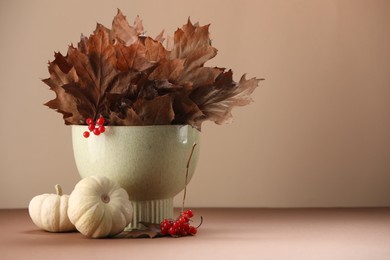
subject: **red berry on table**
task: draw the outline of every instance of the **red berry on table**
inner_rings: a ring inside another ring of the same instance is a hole
[[[182,224],[181,225],[181,229],[187,232],[189,231],[190,227],[188,223],[184,223]]]
[[[172,225],[173,228],[178,229],[181,227],[181,223],[180,223],[177,221],[175,221]]]
[[[172,226],[171,223],[164,223],[163,226],[164,229],[169,230],[170,227]]]
[[[188,210],[184,212],[189,218],[191,218],[195,215],[194,214],[192,210]]]
[[[185,214],[185,216],[181,216],[178,221],[181,223],[186,223],[190,220],[189,219]]]
[[[87,117],[86,122],[88,125],[93,124],[93,119],[92,118],[88,118]]]
[[[190,226],[188,232],[189,234],[194,235],[197,233],[197,228],[193,226]]]
[[[95,129],[95,125],[92,123],[93,124],[89,124],[88,127],[89,130],[92,131]]]
[[[93,131],[94,134],[98,136],[99,134],[100,136],[100,132],[98,128],[95,128]]]
[[[169,226],[170,228],[172,224],[170,219],[165,219],[160,223],[160,227],[164,227],[164,226],[169,228]]]
[[[173,228],[175,227],[170,227],[172,228],[169,228],[168,232],[171,236],[175,236],[177,233],[177,229]]]
[[[83,134],[84,137],[87,138],[91,135],[90,134],[88,131],[85,131]]]
[[[180,236],[187,236],[188,234],[185,230],[181,229],[180,230]]]
[[[173,222],[173,221],[169,219],[166,219],[162,222],[166,223],[166,224],[171,226]]]
[[[169,235],[172,237],[179,237],[184,236],[193,235],[197,234],[197,231],[198,227],[190,226],[190,218],[194,216],[194,214],[192,210],[189,210],[181,212],[180,216],[175,220],[171,219],[164,219],[164,220],[160,222],[160,234],[163,235]],[[201,223],[199,226],[202,224],[203,220],[202,216],[201,218]]]
[[[105,126],[101,125],[98,127],[98,128],[100,132],[100,133],[104,133],[105,131]]]
[[[161,234],[164,235],[168,234],[169,228],[167,229],[164,227],[162,227],[161,230]]]
[[[102,117],[98,118],[96,123],[99,125],[102,125],[100,126],[104,125],[105,121],[106,120]]]

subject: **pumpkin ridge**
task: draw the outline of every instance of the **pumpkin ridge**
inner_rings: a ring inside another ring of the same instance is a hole
[[[110,215],[111,220],[107,220],[107,209],[104,208],[102,218],[100,219],[98,227],[100,227],[101,229],[102,226],[105,227],[106,230],[104,231],[103,236],[106,236],[111,235],[112,225],[112,218],[111,214]],[[111,210],[109,210],[109,213],[112,213],[111,212]],[[103,205],[103,207],[107,206],[105,205]],[[94,233],[97,231],[96,229]],[[104,222],[104,225],[103,224]]]
[[[127,220],[126,215],[125,213],[124,215],[122,210],[125,208],[120,206],[116,208],[120,209],[119,210],[118,212],[115,211],[115,207],[112,207],[115,205],[110,205],[111,207],[110,211],[112,219],[116,219],[120,218],[120,220],[116,220],[116,222],[114,223],[112,223],[112,229],[114,228],[111,233],[111,235],[114,235],[124,230],[120,230],[120,227],[127,224]],[[115,225],[116,224],[118,225]]]
[[[59,230],[61,219],[60,220],[61,216],[60,212],[61,204],[61,195],[59,195],[57,194],[55,198],[55,205],[56,205],[54,214],[54,219],[58,221],[55,221],[54,224],[54,232],[58,232]]]
[[[131,221],[132,215],[131,209],[130,211],[129,211],[127,206],[124,206],[130,204],[131,206],[131,202],[128,199],[128,195],[126,191],[125,190],[121,188],[122,189],[115,190],[112,195],[111,199],[112,203],[109,204],[111,205],[107,205],[111,208],[111,211],[116,213],[114,217],[114,219],[118,218],[119,216],[121,219],[121,223],[123,223],[123,225],[127,225]],[[115,212],[115,208],[118,211],[116,212]]]
[[[48,221],[48,219],[53,219],[51,214],[47,214],[53,212],[49,212],[45,209],[49,206],[48,205],[52,204],[50,194],[45,194],[45,198],[42,200],[41,209],[42,209],[40,213],[41,216],[40,217],[43,225],[46,226],[47,230],[51,232],[53,231],[53,225],[52,221]],[[50,208],[52,208],[51,206]]]
[[[77,208],[78,210],[76,211],[80,213],[78,214],[73,214],[72,217],[76,223],[81,217],[82,219],[83,214],[85,214],[95,206],[96,206],[96,197],[91,195],[84,195],[83,193],[77,192],[79,193],[71,194],[73,195],[71,200],[72,208],[76,208],[75,207],[73,199],[76,198],[77,204],[82,206]],[[69,204],[68,207],[69,209]]]
[[[96,212],[99,207],[99,205],[93,205],[88,211],[84,212],[77,221],[76,224],[78,227],[79,230],[81,228],[79,227],[87,226],[87,228],[88,232],[84,234],[82,231],[85,229],[79,232],[82,232],[85,236],[89,237],[92,237],[92,235],[96,230],[98,226],[99,228],[99,224],[97,221],[91,222],[90,219],[91,217],[89,216],[95,216]],[[77,225],[78,221],[79,223],[81,220],[81,225]],[[102,217],[103,216],[100,216],[100,220]],[[94,211],[91,213],[92,209]],[[99,214],[102,215],[104,214]]]
[[[59,198],[61,199],[59,221],[59,226],[68,225],[70,221],[67,213],[68,203],[69,196],[65,195],[63,195]]]
[[[42,222],[43,217],[45,217],[43,212],[41,210],[39,216],[37,219],[38,222],[40,227],[43,225],[43,220]],[[38,202],[39,202],[39,207],[37,207],[41,209],[44,202],[47,197],[48,194],[44,194],[41,196],[46,196],[42,199],[39,199],[38,201],[38,198],[36,198]]]

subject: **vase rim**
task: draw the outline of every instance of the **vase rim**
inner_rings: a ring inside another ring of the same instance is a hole
[[[126,126],[119,126],[115,125],[115,126],[108,125],[104,127],[108,128],[106,127],[113,128],[129,128],[127,127],[136,128],[152,128],[156,127],[163,128],[179,128],[187,126],[192,128],[200,132],[200,130],[189,124],[172,124],[170,125],[144,125]],[[69,125],[69,126],[78,128],[79,127],[86,127],[89,125]]]

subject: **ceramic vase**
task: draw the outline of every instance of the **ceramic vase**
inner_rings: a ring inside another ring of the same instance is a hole
[[[73,125],[72,130],[72,138],[74,155],[77,168],[82,178],[93,175],[104,175],[116,181],[127,191],[133,206],[133,219],[131,225],[127,228],[138,229],[143,227],[139,222],[159,223],[165,218],[173,218],[173,197],[185,188],[186,182],[187,162],[190,156],[193,145],[196,144],[188,169],[187,183],[192,179],[198,159],[200,143],[200,131],[188,125],[134,126],[107,126],[106,131],[98,136],[92,135],[88,138],[83,137],[83,132],[87,130],[87,126],[81,126]]]

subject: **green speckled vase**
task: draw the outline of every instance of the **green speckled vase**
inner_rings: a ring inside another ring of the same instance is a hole
[[[139,126],[107,126],[104,134],[98,136],[92,135],[88,138],[83,138],[83,132],[87,130],[87,126],[79,126],[73,125],[72,130],[73,151],[77,168],[82,178],[93,175],[104,175],[118,182],[128,193],[133,205],[133,219],[130,228],[141,228],[139,222],[159,223],[165,218],[173,218],[173,197],[183,190],[185,185],[186,166],[193,144],[197,144],[194,151],[189,168],[188,182],[191,180],[198,160],[200,132],[191,126],[183,125]]]

